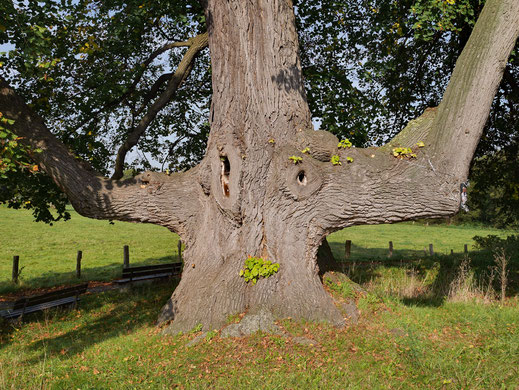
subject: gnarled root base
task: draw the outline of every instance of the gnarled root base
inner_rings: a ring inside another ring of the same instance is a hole
[[[245,311],[247,315],[241,325],[234,326],[228,331],[238,335],[260,330],[271,333],[277,332],[273,320],[288,318],[301,319],[318,322],[327,322],[338,327],[344,326],[346,322],[344,317],[331,296],[325,291],[317,272],[311,272],[293,262],[282,263],[279,273],[267,279],[260,279],[256,285],[248,284],[237,274],[240,266],[229,261],[207,268],[186,266],[181,282],[168,302],[163,308],[158,320],[159,325],[170,322],[164,333],[172,334],[188,331],[200,325],[205,330],[220,329],[228,323],[228,317]],[[329,261],[331,253],[327,244],[325,252]]]

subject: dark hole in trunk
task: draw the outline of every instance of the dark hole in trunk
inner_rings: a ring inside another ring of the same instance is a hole
[[[307,183],[307,179],[304,171],[300,171],[297,176],[297,180],[299,185],[301,185],[305,186]]]
[[[224,196],[228,197],[230,194],[229,184],[230,170],[230,163],[227,157],[228,156],[222,156],[221,157],[220,156],[222,169],[221,174],[221,180]]]

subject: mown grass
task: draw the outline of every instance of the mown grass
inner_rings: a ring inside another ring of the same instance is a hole
[[[443,255],[451,253],[451,249],[456,253],[464,253],[464,244],[467,244],[469,252],[477,250],[472,239],[476,235],[482,236],[495,235],[502,238],[518,233],[517,231],[488,228],[477,226],[464,225],[426,224],[409,222],[389,225],[359,226],[350,227],[334,233],[327,237],[335,257],[340,260],[344,258],[344,245],[346,240],[352,240],[351,255],[350,260],[387,260],[389,241],[393,241],[393,259],[411,259],[422,258],[429,253],[429,244],[433,244],[435,254]]]
[[[188,348],[187,343],[200,334],[195,332],[174,336],[163,336],[155,325],[157,314],[175,287],[174,282],[139,286],[126,290],[84,295],[79,310],[58,309],[26,316],[22,323],[0,322],[0,389],[156,389],[175,388],[198,389],[367,389],[406,388],[455,389],[519,388],[519,309],[517,268],[511,273],[508,297],[503,303],[496,300],[497,294],[484,295],[485,272],[492,263],[492,253],[472,251],[470,271],[464,278],[468,283],[457,283],[464,255],[425,257],[422,248],[432,241],[437,252],[463,251],[463,243],[471,243],[472,236],[494,234],[505,236],[511,232],[452,226],[446,227],[403,224],[398,225],[350,228],[334,234],[328,239],[337,258],[343,259],[345,239],[353,240],[352,260],[343,270],[363,288],[356,288],[343,277],[326,283],[326,288],[339,300],[355,300],[360,310],[360,321],[340,330],[325,324],[298,322],[288,319],[279,322],[287,337],[259,334],[237,339],[220,338],[220,331],[208,334],[200,344]],[[32,223],[29,213],[0,208],[0,274],[5,286],[14,288],[7,280],[10,276],[11,257],[16,251],[21,257],[23,286],[35,287],[73,282],[76,250],[84,250],[84,278],[104,280],[117,276],[122,262],[122,245],[130,244],[132,263],[175,259],[176,237],[164,229],[148,226],[87,220],[74,215],[71,221],[50,227]],[[386,264],[388,240],[394,241],[394,259],[413,259],[413,264]],[[377,263],[352,267],[353,261],[381,260]],[[313,345],[300,345],[294,337],[311,339]],[[517,264],[517,252],[513,254],[511,264]]]
[[[83,251],[82,271],[82,280],[108,281],[120,276],[123,257],[123,245],[130,245],[130,257],[132,265],[150,264],[160,262],[178,261],[177,250],[178,236],[161,227],[152,225],[102,221],[85,218],[70,210],[73,219],[65,222],[58,222],[51,226],[40,223],[34,223],[31,213],[26,210],[14,210],[0,204],[0,294],[21,289],[47,287],[78,282],[75,277],[76,257],[78,249]],[[477,235],[485,236],[491,234],[504,237],[515,232],[501,230],[462,226],[426,225],[415,223],[390,225],[364,226],[352,227],[332,234],[327,238],[337,259],[344,259],[344,242],[348,239],[352,241],[351,261],[387,259],[388,242],[393,240],[394,248],[393,260],[404,259],[413,259],[424,257],[423,249],[433,242],[436,253],[450,253],[450,248],[462,253],[464,243],[469,244],[472,251],[472,236]],[[13,255],[20,255],[21,283],[17,286],[10,283]]]
[[[120,276],[123,259],[123,245],[130,245],[130,264],[136,265],[178,261],[177,248],[178,236],[161,227],[153,225],[118,222],[111,224],[107,221],[94,220],[82,217],[70,209],[72,217],[69,221],[55,223],[51,226],[41,223],[35,223],[30,212],[26,210],[14,210],[0,205],[0,294],[20,288],[48,287],[61,284],[75,283],[76,256],[79,249],[83,252],[82,269],[82,280],[91,280],[108,281]],[[10,283],[12,267],[12,259],[14,255],[20,256],[20,267],[24,267],[21,272],[20,287],[14,286]]]
[[[55,311],[33,316],[24,323],[4,326],[0,346],[0,389],[161,389],[165,388],[214,389],[305,389],[468,388],[472,389],[515,388],[519,385],[519,300],[510,298],[504,306],[496,304],[446,303],[440,307],[406,305],[394,297],[378,295],[370,292],[357,296],[361,314],[360,323],[339,330],[328,325],[285,320],[280,322],[288,337],[258,334],[240,339],[223,339],[217,334],[190,348],[186,344],[199,333],[163,337],[154,324],[158,310],[171,293],[172,285],[135,288],[131,293],[118,291],[85,296],[79,311]],[[300,345],[293,340],[296,336],[311,339],[314,345]]]

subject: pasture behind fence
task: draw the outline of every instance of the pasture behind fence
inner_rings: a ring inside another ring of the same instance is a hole
[[[12,262],[12,275],[11,279],[14,284],[18,284],[20,275],[24,267],[20,267],[20,255],[14,255]],[[83,257],[83,251],[78,249],[76,259],[76,269],[75,271],[77,279],[81,279],[81,269]],[[129,245],[123,245],[123,269],[126,269],[130,267],[130,256]],[[179,261],[182,261],[182,244],[181,240],[178,240],[177,250]]]
[[[24,267],[20,267],[20,256],[18,255],[13,256],[12,275],[12,282],[16,284],[18,283],[21,272]],[[81,270],[83,258],[83,251],[79,250],[78,249],[76,259],[76,269],[75,271],[77,279],[81,279]],[[352,240],[345,240],[344,251],[344,259],[347,263],[351,260],[352,254]],[[123,268],[126,269],[130,267],[130,250],[129,245],[123,245]],[[388,247],[387,258],[391,258],[394,256],[396,249],[393,241],[388,241]],[[429,249],[424,248],[424,256],[435,257],[434,247],[432,243],[429,244]],[[179,239],[177,246],[177,252],[180,263],[182,261],[182,243]],[[464,244],[463,254],[468,254],[468,244]],[[450,249],[450,255],[454,255],[454,250]]]

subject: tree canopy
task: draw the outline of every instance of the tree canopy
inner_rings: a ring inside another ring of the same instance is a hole
[[[0,73],[51,126],[56,135],[79,157],[89,162],[96,171],[107,175],[114,172],[118,151],[123,162],[117,170],[117,178],[127,169],[127,175],[146,169],[169,171],[183,170],[197,164],[203,156],[209,132],[208,116],[211,93],[211,66],[206,42],[194,50],[191,40],[204,34],[206,26],[203,8],[198,1],[88,1],[75,2],[33,1],[26,2],[10,1],[0,4],[0,14],[6,15],[0,26],[0,43],[8,44],[9,52],[0,56]],[[305,86],[314,124],[352,142],[356,146],[381,145],[396,134],[412,119],[416,118],[427,108],[438,104],[460,53],[484,4],[483,0],[433,1],[418,0],[394,1],[385,0],[338,2],[326,0],[295,1],[296,14]],[[37,220],[49,221],[67,216],[64,207],[66,200],[48,177],[34,166],[21,145],[11,142],[1,155],[0,200],[14,207],[33,208]],[[509,61],[478,151],[478,156],[515,148],[517,144],[517,121],[519,102],[519,71],[516,49]],[[48,212],[48,205],[57,206],[57,217]]]

